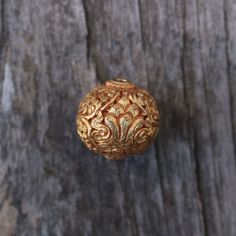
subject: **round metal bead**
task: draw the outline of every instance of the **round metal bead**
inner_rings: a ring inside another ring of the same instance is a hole
[[[133,84],[122,78],[117,78],[119,79],[109,80],[103,85],[97,87],[86,95],[86,97],[81,101],[76,118],[77,131],[82,140],[89,149],[104,156],[106,158],[114,160],[123,159],[129,155],[143,152],[149,145],[156,135],[159,127],[159,114],[156,103],[151,95],[145,90],[138,88]]]

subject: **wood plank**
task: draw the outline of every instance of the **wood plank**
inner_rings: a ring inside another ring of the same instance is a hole
[[[236,6],[233,0],[168,0],[101,0],[64,0],[60,1],[48,0],[35,1],[27,0],[0,0],[0,158],[0,235],[6,236],[17,235],[44,236],[115,235],[212,236],[236,236],[236,173],[235,169],[236,131],[236,27]],[[161,128],[157,139],[144,154],[131,157],[122,161],[110,161],[90,152],[77,137],[75,123],[75,115],[79,102],[86,93],[96,85],[117,76],[124,76],[141,87],[148,89],[158,102],[161,118]]]

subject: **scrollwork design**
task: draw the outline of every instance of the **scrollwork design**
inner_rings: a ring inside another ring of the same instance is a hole
[[[154,99],[144,90],[129,85],[125,87],[123,83],[119,88],[117,80],[114,87],[110,81],[109,86],[106,85],[100,86],[88,94],[81,103],[78,112],[76,121],[78,134],[89,149],[101,154],[110,159],[122,159],[127,155],[142,152],[150,143],[157,133],[159,125],[159,116]]]

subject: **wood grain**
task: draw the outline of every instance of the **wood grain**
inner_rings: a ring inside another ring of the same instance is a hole
[[[0,167],[0,236],[51,236],[106,235],[215,236],[236,236],[236,166],[235,162],[236,146],[236,4],[234,0],[118,0],[60,0],[0,0],[0,7]],[[76,135],[75,116],[79,102],[86,93],[96,85],[118,76],[124,76],[139,86],[148,89],[158,102],[161,117],[160,132],[157,139],[145,154],[136,156],[123,161],[113,162],[94,155],[82,143]]]

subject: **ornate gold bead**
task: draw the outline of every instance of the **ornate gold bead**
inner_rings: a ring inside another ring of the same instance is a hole
[[[97,153],[101,154],[106,158],[114,160],[122,159],[131,154],[141,153],[147,148],[158,132],[159,124],[159,115],[156,104],[152,96],[146,91],[137,87],[133,84],[124,79],[108,80],[104,85],[99,86],[87,94],[80,104],[76,119],[77,131],[82,140],[89,149]]]

